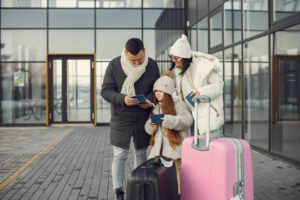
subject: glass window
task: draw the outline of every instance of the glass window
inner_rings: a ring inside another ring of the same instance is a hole
[[[241,40],[241,0],[228,0],[230,1],[226,1],[224,5],[224,30],[225,28],[224,35],[224,46],[227,46],[232,44]]]
[[[274,36],[274,57],[273,70],[272,70],[274,79],[272,86],[274,92],[272,101],[274,105],[272,112],[272,116],[271,147],[272,151],[299,162],[300,160],[300,155],[299,150],[300,140],[298,134],[300,127],[300,79],[300,46],[299,42],[294,42],[300,40],[300,24],[292,27],[275,33]]]
[[[94,53],[94,30],[49,30],[49,53]]]
[[[214,47],[222,44],[222,12],[218,12],[217,14],[213,15],[210,19],[210,29],[211,27],[210,34],[211,34],[210,41],[210,47]]]
[[[229,48],[224,51],[224,114],[225,124],[224,128],[225,132],[225,135],[231,137],[233,136],[233,124],[232,126],[233,118],[233,92],[232,94],[233,88],[233,48]]]
[[[177,39],[181,38],[181,36],[184,32],[184,30],[156,30],[156,34],[155,36],[156,42],[155,40],[156,47],[155,45],[157,57],[156,59],[163,60],[170,60],[169,57],[168,58],[170,48],[174,43]]]
[[[46,10],[32,9],[23,9],[25,10],[19,9],[1,9],[1,27],[4,28],[46,28]]]
[[[221,74],[223,74],[223,51],[220,51],[215,53],[214,52],[213,56],[217,57],[219,60],[221,68]]]
[[[96,85],[97,91],[97,123],[110,123],[111,114],[110,109],[110,103],[104,100],[101,95],[101,90],[105,72],[109,63],[110,62],[97,62],[96,65],[96,81],[97,87]]]
[[[164,10],[156,9],[154,10],[146,9],[142,12],[144,13],[143,22],[143,26],[146,28],[159,28],[164,29],[168,28],[173,29],[180,28],[184,28],[183,11],[184,10]]]
[[[243,69],[242,56],[242,45],[238,45],[234,47],[233,58],[233,89],[232,93],[233,113],[233,122],[234,136],[238,138],[242,138],[242,107],[243,87],[242,89],[243,83],[243,74],[242,67]]]
[[[141,8],[141,0],[96,0],[96,7],[107,8]]]
[[[146,8],[182,8],[184,7],[184,3],[183,0],[143,0],[143,7]]]
[[[205,18],[200,21],[199,20],[198,27],[198,50],[205,53],[208,53],[208,19],[206,16]]]
[[[143,35],[143,40],[144,46],[146,49],[146,51],[147,55],[153,59],[156,59],[156,56],[157,54],[155,46],[156,46],[156,41],[155,30],[144,30]]]
[[[98,9],[97,12],[97,17],[96,21],[98,29],[99,27],[104,28],[102,27],[109,28],[120,28],[124,27],[129,28],[141,28],[141,10],[133,9],[112,9],[106,10],[102,9]]]
[[[266,31],[268,30],[268,0],[259,0],[261,1],[253,0],[243,0],[244,4],[244,38],[248,38],[256,35]]]
[[[78,7],[83,8],[93,8],[95,5],[95,1],[93,0],[48,0],[49,2],[49,7],[62,8],[74,8]]]
[[[274,16],[274,21],[281,19],[296,13],[300,11],[300,4],[299,0],[273,0]]]
[[[198,0],[198,4],[197,11],[198,19],[202,19],[203,17],[207,16],[208,12],[209,1],[207,0],[202,0],[200,1]]]
[[[143,26],[146,28],[155,28],[156,26],[156,24],[162,15],[163,14],[163,10],[159,9],[152,10],[146,9],[143,12]]]
[[[174,10],[166,9],[162,11],[162,12],[155,21],[155,25],[154,22],[153,20],[152,23],[147,22],[147,19],[145,19],[147,23],[147,25],[150,24],[154,25],[155,28],[158,29],[183,29],[184,27],[184,12],[182,9],[178,10]],[[145,17],[147,17],[148,14],[149,16],[149,12],[147,12],[146,10],[144,11],[146,15]]]
[[[45,123],[46,115],[46,106],[45,67],[45,63],[1,63],[1,91],[2,95],[1,104],[1,109],[2,123],[9,124],[39,123]]]
[[[115,57],[120,56],[122,51],[125,47],[125,44],[128,39],[135,37],[136,38],[140,38],[141,40],[141,30],[97,30],[97,50],[96,52],[97,56],[97,60],[109,60]]]
[[[268,148],[269,120],[269,62],[268,55],[269,57],[268,46],[268,36],[266,36],[261,38],[253,40],[244,44],[244,83],[245,105],[244,120],[245,118],[245,137],[251,144],[267,150]]]
[[[193,51],[197,51],[197,24],[193,25],[195,26],[192,26],[191,30],[191,34],[190,41],[191,47]]]
[[[1,30],[1,43],[2,47],[1,51],[2,61],[45,61],[46,59],[46,31],[44,30]]]
[[[1,6],[4,7],[30,7],[28,8],[33,7],[47,7],[47,0],[25,0],[27,1],[21,0],[2,0],[1,2]]]
[[[183,30],[144,30],[143,39],[144,45],[146,49],[147,55],[156,60],[164,60],[168,61],[170,60],[168,56],[168,51],[171,45],[180,37],[183,32]]]
[[[75,28],[79,27],[84,28],[93,28],[94,26],[94,9],[49,9],[49,27],[52,28]]]

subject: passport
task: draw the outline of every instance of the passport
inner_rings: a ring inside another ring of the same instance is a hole
[[[138,100],[140,102],[138,103],[145,104],[146,104],[146,99],[144,95],[135,95],[137,96],[133,96],[130,98],[134,98]]]
[[[195,103],[192,99],[195,97],[190,95],[194,92],[192,91],[185,97],[190,104],[194,107],[195,105]],[[197,102],[200,103],[200,101],[201,100],[197,99]]]
[[[151,122],[154,123],[161,123],[162,121],[163,120],[159,119],[164,117],[164,114],[154,114],[150,116],[151,118]]]

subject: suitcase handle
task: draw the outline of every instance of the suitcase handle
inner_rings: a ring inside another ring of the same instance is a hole
[[[198,137],[198,104],[196,101],[195,105],[196,117],[194,131],[194,138],[192,143],[192,147],[195,149],[202,151],[208,151],[209,149],[209,143],[210,135],[209,131],[210,127],[210,106],[211,98],[208,96],[204,95],[200,95],[195,97],[195,100],[200,100],[200,104],[202,102],[206,102],[208,111],[207,111],[208,113],[207,128],[205,136],[205,144],[202,139],[201,141]]]

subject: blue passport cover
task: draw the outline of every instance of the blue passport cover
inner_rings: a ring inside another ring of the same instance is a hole
[[[152,115],[151,116],[151,122],[154,123],[159,123],[163,121],[159,118],[163,118],[164,116],[164,114],[154,114]]]
[[[146,104],[146,99],[144,95],[137,95],[130,98],[134,98],[139,100],[139,103],[144,104]]]
[[[192,100],[194,96],[192,96],[190,95],[194,92],[192,91],[185,97],[190,104],[194,107],[195,106],[195,102]],[[197,102],[200,103],[199,99],[197,99]]]

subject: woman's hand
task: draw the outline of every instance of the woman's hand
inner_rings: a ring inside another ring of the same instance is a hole
[[[193,97],[192,99],[195,103],[195,98],[193,98],[200,95],[200,92],[196,90],[197,91],[194,91],[191,95],[191,97]]]

